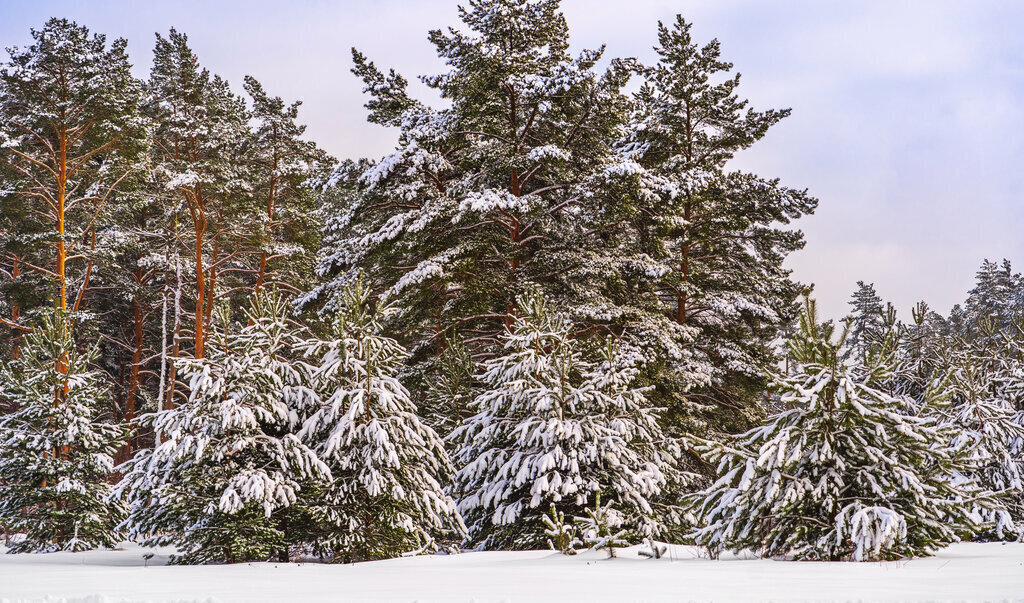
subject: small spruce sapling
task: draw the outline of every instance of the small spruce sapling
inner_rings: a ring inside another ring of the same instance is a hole
[[[626,530],[621,529],[624,523],[624,518],[621,512],[613,508],[612,502],[602,505],[600,498],[600,492],[595,497],[594,505],[586,510],[586,516],[577,518],[584,541],[593,550],[606,550],[609,558],[616,558],[615,549],[630,546],[625,538]]]
[[[550,513],[542,518],[546,528],[544,533],[548,535],[548,545],[552,550],[556,550],[565,555],[573,555],[577,553],[576,547],[582,544],[577,536],[578,532],[576,525],[565,521],[564,513],[557,510],[555,504],[551,503]]]

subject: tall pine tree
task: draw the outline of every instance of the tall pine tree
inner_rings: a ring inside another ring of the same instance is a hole
[[[633,113],[616,146],[617,159],[606,171],[608,177],[597,193],[602,205],[620,209],[594,227],[615,246],[586,266],[595,272],[588,285],[605,298],[603,311],[625,323],[637,345],[652,357],[645,373],[656,387],[656,401],[670,410],[670,422],[681,432],[741,429],[760,416],[760,398],[765,385],[762,367],[776,360],[772,344],[782,326],[794,318],[799,287],[782,265],[788,254],[803,247],[802,233],[787,227],[791,221],[814,211],[817,201],[806,194],[753,174],[734,171],[729,162],[739,152],[759,142],[790,110],[754,111],[738,93],[740,78],[723,58],[717,39],[702,46],[693,41],[690,24],[678,16],[673,24],[658,24],[657,64],[639,68],[644,80],[635,97]],[[580,280],[579,274],[567,273],[566,278]]]
[[[419,380],[412,382],[418,399],[440,374],[436,357],[444,351],[446,340],[459,340],[478,358],[501,346],[497,340],[515,313],[517,295],[537,284],[554,295],[554,275],[567,269],[568,233],[577,227],[575,216],[586,202],[586,192],[577,187],[600,169],[625,113],[625,97],[618,91],[630,74],[618,61],[603,73],[595,68],[602,52],[585,51],[575,58],[569,54],[568,28],[555,0],[474,0],[460,12],[463,30],[431,31],[430,38],[449,70],[423,79],[448,105],[436,110],[409,97],[406,80],[393,72],[384,74],[357,51],[354,71],[367,83],[369,121],[401,129],[397,151],[361,171],[348,206],[328,223],[320,267],[326,281],[305,300],[310,303],[318,299],[330,309],[335,292],[363,269],[370,287],[397,303],[392,323],[401,342],[409,347]],[[351,181],[339,175],[339,184]]]
[[[0,192],[6,214],[10,205],[23,222],[5,238],[4,263],[12,266],[12,273],[32,272],[38,277],[32,285],[61,310],[77,310],[90,283],[98,220],[109,209],[135,166],[145,125],[139,114],[140,84],[131,74],[123,38],[108,45],[105,37],[71,21],[54,18],[38,30],[32,30],[33,44],[25,49],[11,48],[10,59],[0,70],[0,156],[9,183]],[[13,296],[23,303],[28,301],[23,290]]]

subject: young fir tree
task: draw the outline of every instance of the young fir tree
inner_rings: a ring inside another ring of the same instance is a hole
[[[300,539],[302,532],[288,533],[290,514],[304,487],[330,478],[330,472],[312,450],[291,433],[298,427],[298,409],[310,405],[312,394],[306,365],[290,356],[297,343],[297,326],[287,319],[287,308],[277,297],[257,297],[245,327],[234,333],[225,332],[211,342],[208,358],[178,360],[189,389],[189,401],[172,409],[144,415],[139,423],[156,431],[158,445],[141,451],[121,469],[126,473],[116,492],[130,505],[130,516],[126,524],[130,535],[149,545],[173,544],[178,552],[174,560],[180,563],[236,562],[266,560],[272,556],[287,560],[287,547]]]
[[[625,326],[627,335],[651,357],[644,376],[656,385],[656,402],[666,407],[675,433],[744,429],[759,418],[765,381],[761,367],[775,361],[773,342],[780,328],[795,317],[799,288],[782,265],[788,254],[803,247],[803,234],[786,226],[793,220],[812,212],[818,203],[804,192],[783,186],[777,181],[735,171],[729,163],[735,154],[759,142],[790,110],[754,111],[739,95],[739,77],[722,57],[718,40],[700,46],[691,37],[691,25],[678,16],[673,24],[658,24],[657,64],[639,68],[644,80],[635,97],[631,119],[621,130],[614,158],[610,160],[594,193],[597,205],[607,208],[589,227],[606,243],[596,256],[579,270],[563,272],[567,287],[587,287],[595,315],[604,313]]]
[[[119,504],[108,502],[109,486],[107,480],[113,464],[112,456],[126,438],[125,428],[108,423],[107,403],[108,391],[101,374],[89,366],[96,358],[96,348],[81,353],[75,344],[68,314],[58,310],[45,316],[25,338],[17,358],[5,362],[0,370],[0,397],[13,404],[13,413],[0,417],[0,525],[25,537],[11,545],[11,552],[79,551],[99,547],[112,547],[120,538],[117,527],[124,510]]]
[[[513,317],[512,329],[504,335],[504,354],[486,361],[477,377],[483,385],[471,408],[476,412],[451,434],[459,466],[454,491],[461,496],[459,508],[469,523],[471,541],[493,549],[522,549],[542,547],[546,542],[543,515],[552,503],[568,514],[581,515],[599,491],[624,514],[624,529],[641,534],[661,531],[667,511],[654,503],[668,486],[680,477],[657,420],[657,413],[647,405],[646,389],[634,386],[637,371],[630,358],[623,358],[610,342],[599,363],[586,360],[581,342],[573,338],[569,322],[562,316],[548,311],[541,294],[532,293],[518,299],[521,315]]]
[[[301,347],[317,367],[312,377],[319,398],[304,422],[299,437],[322,457],[333,477],[307,502],[316,521],[310,540],[316,549],[349,562],[394,557],[411,552],[436,548],[438,539],[457,539],[466,533],[454,502],[442,488],[452,470],[443,442],[418,416],[407,391],[395,376],[407,354],[396,341],[381,334],[381,320],[393,309],[377,305],[360,278],[342,291],[338,310],[327,340],[307,339]]]
[[[955,428],[955,434],[949,443],[950,448],[967,450],[970,466],[957,474],[960,480],[976,482],[988,490],[1002,495],[1008,509],[990,509],[982,505],[970,505],[973,512],[991,526],[982,536],[986,538],[1016,538],[1024,527],[1016,524],[1024,520],[1020,513],[1024,497],[1024,453],[1018,444],[1024,437],[1024,428],[1011,401],[1005,398],[991,369],[992,361],[967,353],[959,353],[951,370],[951,399],[948,405],[937,410],[941,421]]]
[[[851,359],[858,363],[863,363],[872,347],[876,345],[885,331],[885,309],[880,298],[876,292],[873,283],[867,285],[862,281],[857,281],[857,289],[848,302],[851,308],[849,334],[845,341],[846,347],[843,354],[844,359]]]
[[[800,320],[801,330],[788,344],[794,365],[789,376],[776,376],[774,385],[788,409],[770,418],[765,424],[721,443],[705,441],[697,447],[706,460],[718,466],[719,478],[712,486],[688,499],[699,526],[693,536],[699,544],[718,550],[756,550],[764,555],[817,560],[881,560],[924,555],[977,531],[979,523],[966,500],[997,507],[973,482],[954,480],[953,475],[971,467],[965,450],[946,447],[957,431],[930,418],[901,415],[898,401],[873,385],[892,371],[894,341],[891,333],[869,357],[867,366],[849,367],[838,358],[845,333],[836,339],[832,323],[818,324],[813,300],[807,300]]]

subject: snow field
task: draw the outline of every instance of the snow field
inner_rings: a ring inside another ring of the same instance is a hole
[[[258,563],[212,566],[165,566],[171,549],[144,549],[128,543],[118,550],[38,555],[0,555],[0,603],[40,603],[299,602],[303,603],[375,601],[433,603],[632,602],[695,601],[1024,601],[1024,543],[963,543],[954,545],[929,558],[880,563],[818,562],[789,562],[730,556],[719,560],[704,559],[695,547],[673,546],[661,561],[638,557],[639,546],[620,550],[620,558],[608,560],[603,553],[587,552],[570,558],[550,551],[488,552],[422,556],[346,565]]]

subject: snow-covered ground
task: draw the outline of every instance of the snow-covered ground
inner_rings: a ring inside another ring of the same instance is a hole
[[[40,555],[0,555],[0,602],[111,603],[126,601],[314,602],[367,601],[437,602],[650,601],[1024,601],[1024,544],[957,544],[930,558],[888,563],[812,563],[730,558],[717,561],[701,558],[693,547],[673,547],[669,558],[654,560],[638,558],[635,548],[623,551],[622,558],[611,560],[591,551],[571,558],[547,551],[466,553],[452,556],[435,555],[350,565],[254,563],[224,566],[164,566],[170,550],[148,550],[125,544],[124,550]]]

